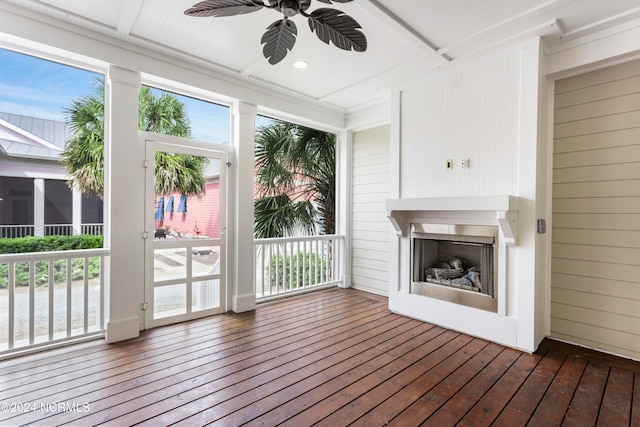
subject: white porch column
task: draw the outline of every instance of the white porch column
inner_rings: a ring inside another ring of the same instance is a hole
[[[232,293],[232,311],[237,312],[249,311],[255,309],[255,297],[254,286],[255,264],[253,260],[254,247],[253,243],[254,217],[254,158],[256,106],[242,102],[235,102],[233,110],[232,140],[235,148],[232,172],[234,186],[230,187],[229,196],[229,231],[228,245],[229,265],[233,267],[229,269],[228,282],[233,288]]]
[[[390,149],[389,170],[390,174],[389,193],[390,198],[402,198],[401,185],[401,134],[400,129],[402,96],[401,92],[392,92],[390,103],[391,108],[390,119]],[[396,232],[389,226],[389,291],[388,295],[389,309],[398,313],[399,293],[408,290],[403,286],[402,278],[399,270],[400,260],[402,250],[401,245],[401,239],[394,233]]]
[[[105,293],[107,322],[106,339],[109,343],[139,336],[141,320],[140,304],[142,301],[144,273],[144,250],[142,236],[144,216],[144,171],[142,165],[145,151],[138,146],[138,92],[140,81],[140,73],[110,65],[105,84],[105,222],[105,246],[110,249],[110,254],[106,277],[107,288]]]
[[[74,186],[74,188],[72,191],[72,235],[82,235],[82,193],[79,189]]]
[[[34,181],[34,236],[44,236],[44,226],[45,218],[44,220],[45,208],[45,183],[44,179],[39,178],[35,178]]]
[[[344,130],[337,133],[336,150],[336,199],[335,214],[336,228],[335,233],[339,235],[344,235],[345,239],[341,246],[338,270],[342,280],[339,286],[345,288],[351,287],[351,222],[351,179],[352,173],[351,166],[353,138],[353,132],[350,130]]]

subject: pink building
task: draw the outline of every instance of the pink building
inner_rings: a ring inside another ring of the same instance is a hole
[[[220,236],[219,226],[220,222],[219,195],[220,188],[219,176],[208,178],[205,193],[200,196],[183,196],[178,193],[173,193],[169,195],[160,197],[156,203],[156,229],[165,229],[167,234],[174,234],[200,236],[207,236],[215,239]]]

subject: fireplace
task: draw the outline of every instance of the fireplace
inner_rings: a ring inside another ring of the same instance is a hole
[[[448,224],[411,223],[411,293],[493,312],[497,312],[498,291],[497,268],[498,258],[498,242],[499,228],[495,226]]]
[[[539,252],[543,251],[544,236],[535,234],[534,202],[529,199],[508,195],[492,196],[470,196],[387,199],[385,203],[389,220],[395,234],[390,240],[389,255],[389,307],[391,311],[413,318],[526,351],[534,351],[544,335],[544,285],[537,286],[544,274],[543,268],[536,262]],[[466,272],[479,270],[480,286],[449,283],[446,270],[459,268],[457,259],[465,260]],[[436,273],[443,278],[442,283],[433,283],[437,268],[445,269]]]

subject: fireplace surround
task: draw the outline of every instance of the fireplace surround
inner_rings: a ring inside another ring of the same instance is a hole
[[[535,313],[528,310],[529,305],[519,305],[524,291],[528,293],[530,288],[521,288],[519,279],[521,255],[528,254],[529,246],[520,247],[518,243],[518,211],[519,197],[505,195],[501,196],[479,196],[387,199],[386,204],[389,219],[397,238],[392,240],[389,270],[390,274],[389,307],[394,312],[513,347],[531,350],[529,343],[520,344],[521,331],[535,322]],[[467,274],[470,268],[481,276],[479,284],[448,282],[452,272],[445,270],[458,268],[456,258],[468,264],[461,269]],[[425,256],[424,251],[436,245],[441,246],[443,240],[448,241],[438,255]],[[492,273],[482,272],[488,262],[492,265]],[[476,254],[468,254],[474,248],[479,250]],[[531,237],[527,230],[527,241]],[[417,266],[414,262],[419,255]],[[472,247],[462,249],[462,245]]]

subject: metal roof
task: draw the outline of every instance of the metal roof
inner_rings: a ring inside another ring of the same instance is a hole
[[[21,130],[20,138],[10,138],[6,136],[0,139],[0,154],[12,157],[29,158],[45,160],[59,161],[61,149],[64,149],[66,141],[72,137],[72,133],[69,129],[69,126],[63,122],[26,116],[8,113],[0,112],[0,119]],[[56,150],[54,147],[60,147]]]

